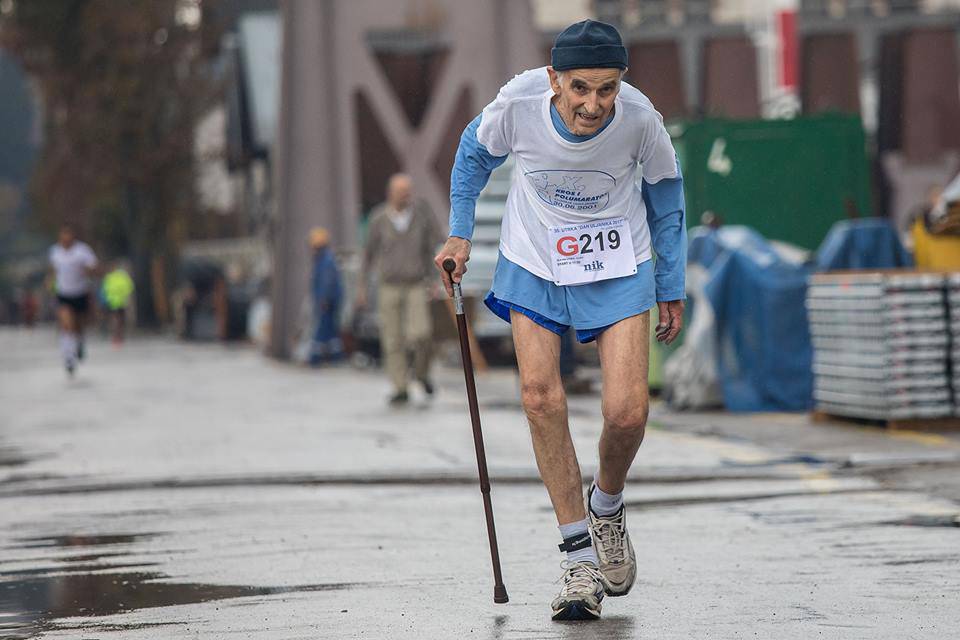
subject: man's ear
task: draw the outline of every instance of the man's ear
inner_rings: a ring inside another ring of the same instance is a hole
[[[550,82],[551,87],[555,94],[559,94],[561,90],[561,86],[559,80],[557,72],[553,68],[552,66],[547,66],[546,68]]]

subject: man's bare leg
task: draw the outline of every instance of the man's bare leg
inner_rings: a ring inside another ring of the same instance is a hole
[[[78,319],[77,315],[72,308],[62,303],[57,309],[57,316],[60,329],[59,339],[61,354],[68,372],[72,374],[76,365],[78,341],[77,335],[78,323]]]
[[[567,552],[561,591],[551,603],[553,620],[590,620],[600,617],[604,588],[582,495],[582,478],[569,430],[566,399],[559,372],[560,339],[556,334],[540,326],[522,314],[511,310],[511,321],[520,374],[523,405],[528,421],[539,471],[553,504],[563,542],[560,549]]]
[[[84,340],[84,331],[87,315],[93,312],[88,311],[85,313],[75,312],[74,314],[75,324],[74,324],[77,343],[77,352],[79,359],[83,360],[85,347]]]
[[[590,505],[589,516],[591,532],[598,557],[602,583],[606,594],[612,596],[625,596],[635,583],[637,566],[635,553],[627,531],[622,492],[627,474],[643,439],[648,410],[648,362],[649,312],[622,320],[606,330],[597,338],[603,377],[603,397],[602,406],[604,421],[599,448],[600,462],[595,484],[588,493]]]
[[[609,495],[622,492],[627,474],[643,439],[649,406],[648,373],[649,333],[649,312],[621,320],[598,336],[598,347],[602,370],[602,408],[604,423],[599,446],[599,469],[597,483],[600,489]]]
[[[61,331],[68,333],[76,333],[76,316],[72,309],[66,305],[62,304],[58,306],[56,315],[60,326]]]
[[[569,431],[566,397],[562,386],[559,368],[560,339],[555,333],[537,324],[521,313],[511,310],[511,320],[520,376],[522,402],[531,431],[532,440],[540,475],[547,489],[560,525],[581,521],[586,517],[582,494],[582,479],[575,451]]]

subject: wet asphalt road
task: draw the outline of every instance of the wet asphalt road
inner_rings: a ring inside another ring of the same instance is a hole
[[[470,432],[459,370],[443,370],[437,400],[393,412],[385,407],[386,384],[378,373],[348,369],[312,371],[270,362],[248,348],[192,346],[156,339],[134,341],[118,352],[94,341],[89,362],[72,382],[59,371],[52,332],[0,332],[0,638],[753,638],[954,638],[960,621],[959,439],[955,436],[886,433],[861,427],[812,425],[800,416],[673,415],[658,407],[627,491],[629,523],[641,566],[638,584],[627,598],[607,599],[600,623],[550,623],[548,604],[558,588],[557,535],[546,494],[539,483],[511,372],[480,376],[480,395],[509,605],[495,605]],[[571,400],[572,429],[586,475],[595,467],[597,396]]]

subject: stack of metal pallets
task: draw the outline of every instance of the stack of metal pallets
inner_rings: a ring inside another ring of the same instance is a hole
[[[960,418],[960,273],[951,273],[946,278],[948,308],[949,314],[950,339],[951,348],[950,355],[952,378],[952,385],[954,405],[954,415]]]
[[[835,415],[880,420],[898,420],[948,417],[954,414],[954,400],[949,378],[949,325],[944,293],[945,275],[924,273],[838,273],[812,275],[807,295],[808,316],[814,349],[815,399],[818,411]]]

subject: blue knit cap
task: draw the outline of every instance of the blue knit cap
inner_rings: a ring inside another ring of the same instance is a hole
[[[588,19],[569,26],[557,36],[551,52],[551,66],[557,71],[581,68],[613,68],[626,69],[628,56],[617,28],[605,23]]]

